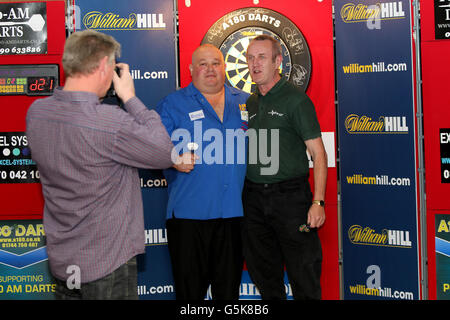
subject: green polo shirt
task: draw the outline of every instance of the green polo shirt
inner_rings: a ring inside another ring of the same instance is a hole
[[[266,95],[261,95],[258,89],[249,98],[246,103],[249,121],[249,129],[248,133],[249,139],[247,178],[256,183],[275,183],[309,174],[309,166],[304,141],[320,137],[321,132],[313,103],[306,94],[282,77]],[[274,171],[276,152],[278,152],[278,171],[269,173],[262,173],[261,169],[268,168],[272,165],[272,169],[267,171]],[[276,136],[270,131],[278,128],[278,146],[276,142]],[[264,151],[264,144],[267,140],[267,145]],[[274,159],[268,163],[270,156]],[[263,153],[263,158],[258,154]]]

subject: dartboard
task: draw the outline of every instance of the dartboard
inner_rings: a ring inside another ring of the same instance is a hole
[[[202,43],[211,43],[220,49],[224,57],[226,65],[226,80],[228,84],[242,90],[250,93],[254,92],[256,86],[252,81],[247,65],[246,57],[246,53],[249,42],[255,37],[261,34],[266,34],[274,37],[281,43],[283,59],[280,67],[280,71],[284,77],[298,87],[305,91],[309,83],[311,72],[311,61],[309,49],[306,41],[302,34],[296,25],[284,16],[274,11],[263,8],[243,8],[227,14],[218,20],[213,25],[204,36]]]

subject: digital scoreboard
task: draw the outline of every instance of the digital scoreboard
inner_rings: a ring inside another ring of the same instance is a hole
[[[59,85],[59,66],[55,64],[46,65],[38,64],[31,64],[29,65],[0,65],[0,95],[16,95],[39,96],[51,95],[53,92],[55,87]]]

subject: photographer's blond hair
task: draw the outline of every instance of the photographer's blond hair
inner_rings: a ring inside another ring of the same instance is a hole
[[[120,57],[121,46],[113,37],[93,30],[86,30],[72,33],[66,41],[62,61],[64,72],[66,77],[71,77],[78,74],[87,75],[92,73],[98,68],[100,60],[106,56],[109,57],[109,62],[113,63],[115,58]]]

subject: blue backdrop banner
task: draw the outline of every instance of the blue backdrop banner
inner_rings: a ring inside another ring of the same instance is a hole
[[[148,108],[152,109],[158,101],[168,94],[176,90],[177,79],[175,37],[174,30],[174,4],[172,0],[131,0],[127,1],[109,0],[75,0],[75,6],[76,20],[75,24],[77,29],[90,29],[109,34],[115,38],[122,46],[122,55],[119,61],[129,64],[132,76],[135,84],[136,94]],[[145,216],[146,254],[138,256],[138,292],[140,299],[171,299],[175,298],[165,226],[165,214],[167,199],[167,183],[163,176],[161,171],[151,170],[141,170],[140,174]]]
[[[344,299],[419,299],[419,264],[418,255],[415,126],[413,79],[412,37],[410,1],[359,0],[355,2],[344,0],[335,0],[336,19],[336,58],[338,98],[338,111],[342,216],[343,272]]]

